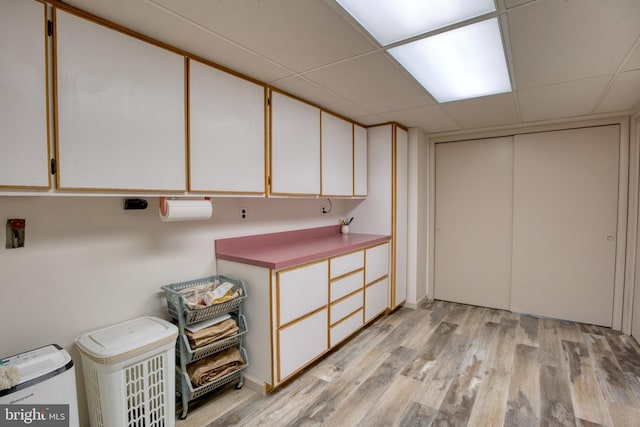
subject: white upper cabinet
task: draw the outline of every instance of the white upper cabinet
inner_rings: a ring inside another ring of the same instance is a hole
[[[270,193],[274,195],[311,196],[320,194],[320,109],[314,106],[298,100],[276,91],[271,91],[271,135],[270,166],[271,188]]]
[[[58,187],[63,189],[186,191],[185,57],[141,40],[55,8],[55,27],[57,110],[57,134]]]
[[[190,191],[201,192],[248,194],[263,194],[265,190],[265,87],[196,61],[189,60],[189,104],[190,130],[189,135]]]
[[[321,119],[322,169],[322,195],[327,196],[353,196],[353,124],[345,120],[324,111],[321,112]]]
[[[14,0],[4,0],[1,5],[0,20],[0,94],[0,173],[0,188],[50,188],[47,103],[46,65],[45,5],[34,1]]]
[[[353,195],[362,197],[367,196],[367,129],[361,126],[354,124],[353,135]]]

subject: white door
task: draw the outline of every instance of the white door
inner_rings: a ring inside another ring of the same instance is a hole
[[[527,313],[607,326],[612,326],[616,245],[618,193],[619,127],[618,125],[520,135],[515,136],[514,153],[513,266],[511,311]]]
[[[435,239],[435,264],[434,297],[438,299],[509,310],[510,296],[512,218],[513,142],[512,137],[488,139],[437,144],[435,150],[436,177],[435,214],[436,232]]]

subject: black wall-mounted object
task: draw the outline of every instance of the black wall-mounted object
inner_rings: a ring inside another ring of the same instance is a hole
[[[143,199],[125,199],[124,204],[124,209],[127,210],[142,210],[147,208],[148,204],[147,200]]]

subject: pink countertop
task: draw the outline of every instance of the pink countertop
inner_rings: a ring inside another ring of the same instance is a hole
[[[274,269],[280,269],[312,261],[363,248],[390,240],[390,236],[354,233],[344,235],[340,233],[340,225],[325,227],[265,234],[215,240],[216,259],[229,260]]]

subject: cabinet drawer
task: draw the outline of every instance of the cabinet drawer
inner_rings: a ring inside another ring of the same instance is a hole
[[[387,309],[388,305],[389,289],[389,278],[385,278],[365,288],[365,322],[370,320]]]
[[[381,245],[366,249],[365,266],[365,280],[367,284],[371,283],[377,279],[386,275],[389,273],[389,242]]]
[[[341,322],[331,327],[330,332],[330,344],[332,348],[334,346],[352,334],[360,328],[363,324],[363,315],[362,310],[359,310]]]
[[[363,306],[363,295],[362,290],[344,299],[337,303],[331,305],[330,309],[331,311],[330,317],[332,325],[356,310]]]
[[[363,267],[364,265],[364,251],[358,251],[356,252],[331,258],[330,261],[330,270],[331,278],[339,277],[345,274]]]
[[[324,309],[310,316],[292,324],[278,331],[278,383],[287,377],[306,365],[328,349],[327,309]]]
[[[307,314],[323,306],[327,306],[328,300],[327,284],[328,278],[328,263],[326,260],[321,262],[316,263],[281,271],[277,273],[277,291],[276,295],[278,304],[278,327]]]
[[[359,289],[363,288],[364,282],[364,273],[361,269],[361,271],[349,275],[336,280],[332,281],[330,285],[330,291],[331,301],[334,301],[343,297]]]

